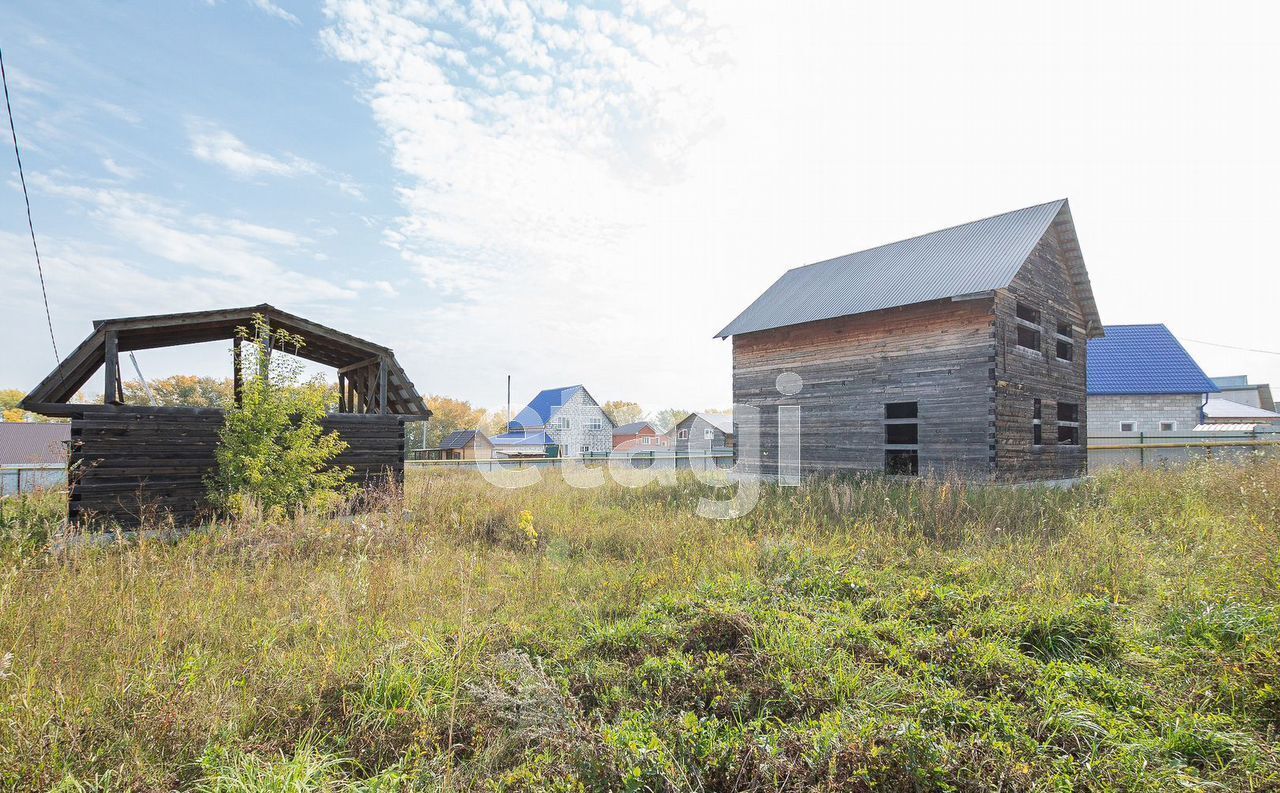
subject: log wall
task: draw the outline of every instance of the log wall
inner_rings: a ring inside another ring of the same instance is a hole
[[[759,471],[767,476],[777,475],[779,405],[800,405],[801,471],[806,474],[843,470],[883,471],[885,448],[885,402],[916,401],[919,406],[919,472],[990,475],[994,427],[993,403],[994,351],[992,296],[956,301],[948,299],[734,336],[734,403],[759,409],[761,457]],[[777,376],[789,372],[801,377],[801,390],[793,395],[779,393]],[[739,451],[748,444],[737,438]],[[743,467],[753,470],[744,458]]]
[[[885,467],[885,403],[917,401],[919,472],[1024,481],[1073,478],[1084,474],[1087,465],[1086,340],[1083,314],[1071,283],[1067,260],[1055,226],[1048,228],[1007,288],[962,299],[948,299],[734,336],[733,389],[735,404],[759,410],[760,464],[741,458],[741,469],[774,477],[778,472],[778,407],[800,406],[801,474],[842,470],[884,471]],[[1034,351],[1017,347],[1016,307],[1019,300],[1040,311],[1040,348]],[[1058,444],[1057,406],[1061,401],[1078,404],[1080,446]],[[1069,361],[1057,358],[1057,322],[1072,323],[1073,358]],[[786,372],[800,375],[802,389],[793,396],[779,392],[778,377]],[[1034,399],[1041,399],[1041,445],[1033,444]],[[741,409],[735,408],[740,433],[746,425]],[[748,445],[739,437],[740,451]]]
[[[221,410],[196,408],[94,407],[72,416],[69,488],[69,519],[76,523],[132,527],[168,515],[180,526],[194,522],[210,515],[205,479],[216,467],[215,451],[224,417]],[[397,483],[403,483],[404,433],[399,415],[330,414],[324,421],[325,430],[338,432],[349,447],[334,463],[354,468],[354,481],[363,486],[386,482],[388,475]]]
[[[1084,475],[1087,464],[1086,341],[1083,317],[1071,283],[1065,258],[1055,228],[1049,228],[1007,288],[997,291],[995,301],[996,330],[998,353],[997,382],[995,392],[996,447],[995,468],[1001,478],[1023,480],[1046,480],[1072,478]],[[1038,352],[1017,346],[1016,305],[1020,301],[1040,311],[1041,344]],[[1058,445],[1057,405],[1060,400],[1077,404],[1079,415],[1079,446]],[[1057,358],[1057,322],[1071,321],[1074,356],[1070,362]],[[1042,445],[1033,445],[1034,399],[1041,399]]]

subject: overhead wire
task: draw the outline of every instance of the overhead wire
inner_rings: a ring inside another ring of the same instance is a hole
[[[24,200],[28,225],[36,261],[41,291],[51,343],[56,362],[61,363],[53,328],[46,285],[32,217],[31,205],[23,168],[10,99],[7,77],[4,67],[2,50],[0,50],[0,81],[3,85],[4,96]]]

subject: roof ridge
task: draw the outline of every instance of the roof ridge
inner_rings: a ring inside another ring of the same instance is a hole
[[[996,213],[991,215],[898,239],[806,264],[793,267],[785,272],[789,272],[828,263],[851,256],[876,250],[893,245],[911,241],[989,220],[1043,207],[1056,203],[1064,204],[1069,200],[1066,197],[1003,212]]]

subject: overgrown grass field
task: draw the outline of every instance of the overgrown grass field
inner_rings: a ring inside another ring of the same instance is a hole
[[[758,509],[735,521],[699,519],[693,507],[711,489],[699,482],[576,490],[555,479],[525,490],[497,490],[470,473],[413,474],[402,497],[353,520],[305,515],[284,523],[245,519],[170,542],[51,545],[63,507],[58,495],[2,502],[0,533],[0,788],[76,790],[849,790],[1277,789],[1280,785],[1280,461],[1112,473],[1073,490],[967,488],[958,483],[840,479],[764,491]]]

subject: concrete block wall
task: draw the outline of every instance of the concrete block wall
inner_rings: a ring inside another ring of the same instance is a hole
[[[1093,439],[1113,439],[1131,436],[1137,437],[1141,433],[1151,436],[1189,434],[1200,421],[1200,409],[1204,400],[1202,395],[1190,394],[1171,395],[1094,395],[1088,397],[1088,438]],[[1173,432],[1160,432],[1161,421],[1175,421],[1177,426]],[[1134,421],[1134,430],[1130,433],[1121,432],[1120,426],[1123,421]]]

